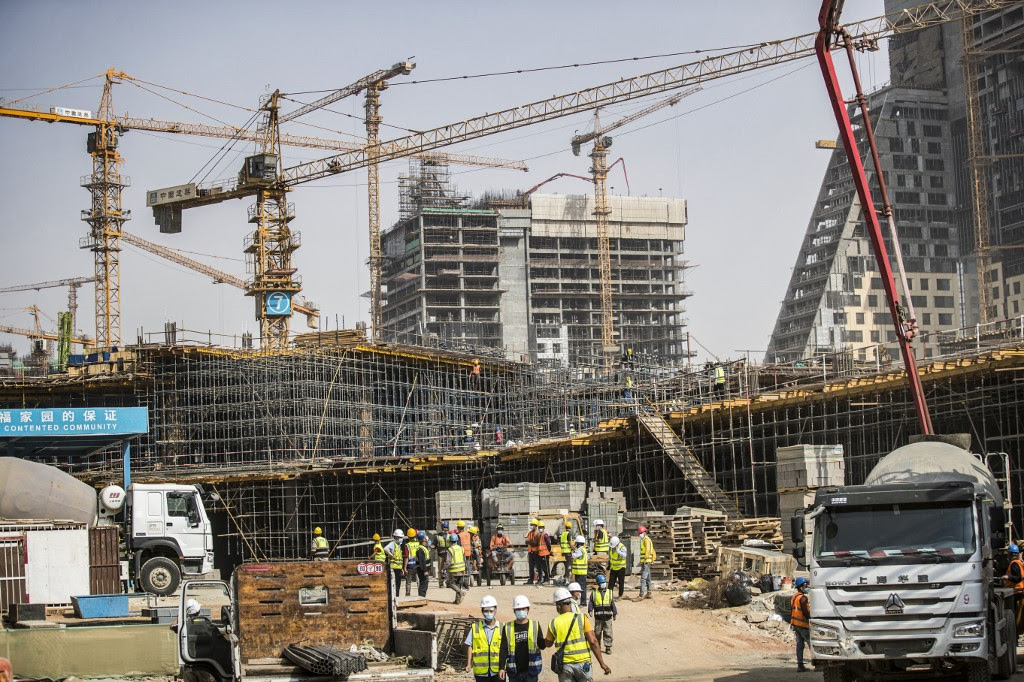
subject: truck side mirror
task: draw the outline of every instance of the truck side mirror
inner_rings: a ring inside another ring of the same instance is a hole
[[[801,560],[805,558],[806,554],[806,550],[804,546],[798,545],[793,548],[792,553],[796,559]]]
[[[798,514],[791,517],[791,532],[792,540],[795,544],[799,544],[803,542],[805,534],[805,520],[803,514]]]

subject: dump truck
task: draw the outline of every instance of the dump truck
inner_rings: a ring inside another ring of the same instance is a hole
[[[236,568],[229,582],[214,580],[188,580],[182,585],[177,623],[171,626],[177,637],[180,675],[185,682],[309,682],[334,678],[352,680],[431,680],[437,660],[437,645],[435,632],[395,628],[394,600],[390,599],[388,572],[383,564],[370,561],[342,560],[334,561],[290,561],[244,564]],[[422,667],[365,660],[366,645],[417,660]],[[199,610],[189,613],[190,602]]]
[[[90,526],[115,525],[120,529],[119,556],[123,583],[162,596],[173,594],[177,590],[183,575],[195,576],[213,571],[214,556],[211,525],[203,502],[213,499],[197,485],[128,483],[127,489],[118,485],[107,485],[100,491],[55,467],[13,457],[0,457],[0,525],[13,528],[26,522],[53,521],[70,521]]]
[[[997,481],[984,462],[967,451],[970,439],[928,436],[883,456],[861,485],[818,488],[812,505],[792,518],[795,557],[805,561],[810,574],[810,643],[816,667],[823,670],[825,682],[910,676],[917,672],[929,679],[957,675],[975,681],[1009,677],[1016,669],[1016,635],[1012,589],[1005,587],[995,561],[1006,553],[1006,511]]]

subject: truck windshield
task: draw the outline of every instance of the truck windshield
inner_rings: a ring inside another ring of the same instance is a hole
[[[970,503],[891,504],[856,507],[829,507],[816,518],[814,530],[814,555],[821,565],[845,565],[853,563],[916,563],[922,561],[966,561],[975,552],[975,535]]]

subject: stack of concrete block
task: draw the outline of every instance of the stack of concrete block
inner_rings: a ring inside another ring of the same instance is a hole
[[[535,483],[519,483],[509,484],[503,483],[498,486],[495,498],[498,515],[517,514],[531,514],[541,507],[540,500],[540,485]]]
[[[610,487],[606,486],[598,486],[595,482],[591,482],[589,488],[587,499],[587,503],[612,502],[616,503],[619,513],[624,513],[627,511],[624,492],[614,490]]]
[[[443,490],[435,493],[436,517],[439,521],[447,521],[470,520],[473,516],[473,507],[472,490]]]
[[[814,446],[809,444],[777,448],[777,461],[776,470],[783,543],[783,551],[790,552],[795,544],[790,531],[790,519],[796,513],[813,503],[818,488],[830,486],[841,486],[845,484],[845,463],[843,445]],[[810,529],[808,525],[806,541],[810,538]]]
[[[571,512],[580,512],[583,507],[586,497],[586,482],[565,482],[561,483],[545,483],[539,484],[539,509],[565,509]]]
[[[623,523],[622,519],[623,515],[619,511],[619,506],[617,502],[613,501],[591,501],[587,503],[587,519],[591,534],[593,534],[594,522],[598,519],[605,521],[605,528],[610,535],[614,536],[621,535],[623,530]]]

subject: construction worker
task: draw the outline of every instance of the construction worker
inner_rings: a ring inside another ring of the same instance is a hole
[[[803,656],[805,644],[810,647],[809,630],[809,600],[805,593],[808,587],[808,580],[803,577],[799,577],[793,582],[797,592],[791,599],[791,607],[790,624],[796,635],[796,642],[797,672],[805,672],[809,670],[804,664]]]
[[[640,546],[640,566],[639,599],[647,598],[649,599],[653,598],[651,576],[651,565],[656,559],[656,554],[654,549],[653,542],[647,533],[646,527],[642,525],[638,527],[638,533],[641,541]]]
[[[475,442],[474,434],[474,430],[472,425],[467,425],[465,429],[465,445],[473,445]]]
[[[392,540],[384,547],[384,551],[388,558],[388,565],[391,570],[394,583],[395,597],[398,598],[400,588],[404,575],[403,569],[405,564],[402,546],[403,539],[405,535],[400,529],[396,529],[393,533]]]
[[[549,582],[551,578],[550,573],[551,537],[546,531],[546,526],[544,520],[538,520],[539,541],[538,546],[538,566],[540,573],[540,584],[544,584]]]
[[[1022,614],[1024,614],[1024,563],[1021,559],[1021,551],[1019,546],[1015,544],[1010,544],[1008,550],[1010,561],[1004,579],[1004,586],[1014,588],[1014,603],[1015,617],[1018,633],[1024,633],[1022,626]]]
[[[448,536],[448,553],[447,564],[448,586],[455,591],[455,603],[460,605],[469,587],[469,579],[466,573],[466,557],[459,542],[459,536],[453,533]]]
[[[633,402],[633,380],[631,376],[625,376],[625,390],[623,396],[626,402]]]
[[[481,367],[479,359],[473,359],[470,377],[472,383],[479,387],[481,380]]]
[[[382,562],[382,563],[386,561],[387,557],[383,549],[381,542],[381,538],[378,533],[374,533],[372,537],[374,543],[369,559],[373,561]]]
[[[436,541],[438,566],[438,574],[439,587],[445,587],[447,583],[445,572],[446,570],[447,560],[449,555],[447,550],[450,545],[449,536],[450,534],[448,521],[442,521],[440,525],[441,529]]]
[[[411,591],[411,584],[416,574],[417,562],[416,554],[420,546],[417,540],[417,534],[416,530],[412,528],[407,528],[407,538],[404,543],[402,548],[403,558],[403,574],[405,581],[405,595],[410,597]]]
[[[580,606],[585,608],[587,604],[586,582],[589,564],[589,554],[587,550],[585,536],[581,535],[577,535],[575,539],[575,547],[572,553],[572,579],[579,584],[581,588],[581,595]]]
[[[596,658],[605,675],[611,675],[611,670],[604,660],[590,621],[586,614],[573,612],[571,594],[564,588],[557,588],[554,594],[554,600],[558,614],[550,623],[545,638],[546,647],[556,647],[556,651],[562,650],[562,668],[558,678],[559,682],[592,682],[591,667],[591,657]]]
[[[724,366],[720,364],[716,364],[713,369],[713,386],[715,395],[722,395],[725,393],[726,383],[726,375]]]
[[[311,548],[311,558],[316,561],[327,561],[329,558],[330,550],[328,541],[322,534],[322,530],[319,526],[313,530],[314,535]]]
[[[626,557],[630,554],[623,543],[619,540],[618,535],[613,535],[611,540],[608,541],[608,572],[611,577],[609,581],[608,589],[615,590],[615,583],[619,583],[619,597],[622,598],[622,593],[626,588]]]
[[[572,597],[573,607],[574,612],[580,612],[580,605],[582,594],[582,586],[577,582],[572,582],[568,584],[567,588]]]
[[[507,535],[505,535],[503,525],[498,524],[495,529],[495,535],[490,538],[490,550],[492,551],[498,548],[507,547],[511,546],[511,542]]]
[[[482,567],[482,541],[479,535],[479,529],[475,526],[471,526],[468,530],[470,535],[471,553],[472,566],[475,573],[479,573]]]
[[[466,564],[467,580],[473,572],[472,553],[472,540],[471,535],[464,520],[459,520],[456,525],[458,536],[458,541],[463,550],[464,556],[464,560]]]
[[[546,646],[539,622],[529,618],[530,603],[526,595],[517,595],[514,600],[513,605],[515,620],[506,624],[502,631],[501,654],[502,667],[505,682],[537,682],[543,667],[541,650]]]
[[[564,526],[563,530],[559,536],[559,541],[560,549],[562,553],[564,568],[563,574],[566,582],[570,581],[571,569],[571,559],[573,531],[572,521],[567,518],[564,522]]]
[[[408,595],[408,588],[414,574],[417,580],[417,593],[420,598],[426,598],[429,584],[430,566],[430,545],[426,531],[421,530],[416,533],[415,540],[408,543],[406,547],[410,568],[407,572],[407,597]]]
[[[481,601],[480,607],[482,616],[481,620],[475,621],[469,631],[465,640],[467,659],[466,671],[473,673],[476,682],[497,682],[500,678],[499,674],[502,668],[501,648],[502,632],[502,624],[496,619],[497,601],[492,595],[485,595]]]
[[[539,547],[539,521],[535,518],[531,518],[530,523],[530,529],[527,533],[525,539],[528,552],[528,581],[524,584],[529,585],[535,584],[535,574],[537,574],[537,581],[538,585],[541,577],[538,559]]]
[[[609,536],[605,527],[605,523],[601,518],[594,521],[593,553],[603,553],[607,554],[609,551]]]
[[[598,574],[596,578],[596,589],[592,592],[588,612],[594,619],[595,638],[604,645],[604,654],[611,654],[613,639],[613,622],[617,615],[617,606],[603,574]]]

